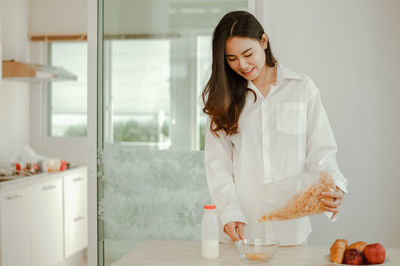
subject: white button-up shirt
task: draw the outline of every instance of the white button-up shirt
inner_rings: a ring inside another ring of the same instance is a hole
[[[336,162],[337,146],[324,109],[321,103],[320,94],[315,84],[309,77],[278,64],[276,84],[272,86],[268,95],[265,99],[250,80],[248,85],[257,95],[256,101],[253,93],[247,93],[246,102],[239,119],[238,133],[227,137],[224,132],[219,132],[219,137],[214,136],[209,129],[209,119],[206,127],[205,148],[205,163],[207,179],[211,201],[216,204],[222,228],[228,222],[237,221],[246,223],[245,230],[245,237],[262,238],[279,240],[281,244],[293,245],[305,242],[311,230],[309,216],[291,220],[261,223],[257,221],[264,213],[275,206],[267,206],[288,191],[288,187],[293,186],[291,177],[299,176],[304,173],[325,171],[332,176],[337,186],[347,193],[347,180],[342,175]]]

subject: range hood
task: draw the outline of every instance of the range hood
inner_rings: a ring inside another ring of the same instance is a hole
[[[77,80],[77,76],[72,73],[61,67],[49,66],[30,63],[19,62],[12,60],[10,61],[2,61],[2,76],[3,80],[10,80],[30,82],[49,82],[56,81]]]

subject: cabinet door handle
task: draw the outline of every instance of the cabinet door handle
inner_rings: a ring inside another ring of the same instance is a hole
[[[49,185],[41,188],[43,189],[41,190],[48,190],[56,188],[56,186],[54,185]]]
[[[75,218],[74,217],[74,222],[76,222],[80,220],[83,220],[84,218],[84,216],[79,216]]]
[[[83,180],[83,177],[78,177],[73,179],[74,182],[78,182]]]
[[[14,195],[6,197],[7,200],[13,200],[18,198],[22,198],[22,195]]]

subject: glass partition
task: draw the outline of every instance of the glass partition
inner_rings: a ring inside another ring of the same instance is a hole
[[[201,111],[201,92],[210,75],[211,59],[211,37],[213,29],[224,14],[232,10],[247,10],[248,0],[215,0],[211,1],[169,0],[126,1],[122,0],[100,0],[99,4],[103,9],[102,23],[103,33],[101,45],[103,68],[99,69],[102,80],[98,133],[100,137],[98,161],[99,167],[99,217],[100,265],[110,265],[146,239],[172,239],[199,240],[202,206],[209,201],[203,160],[205,117]]]

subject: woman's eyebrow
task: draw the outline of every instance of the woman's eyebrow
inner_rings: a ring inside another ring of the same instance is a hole
[[[253,48],[251,47],[247,49],[240,54],[244,54]],[[231,55],[227,54],[224,56],[233,56],[235,55]]]

